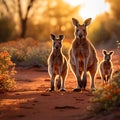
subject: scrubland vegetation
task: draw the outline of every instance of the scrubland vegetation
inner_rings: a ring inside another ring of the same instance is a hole
[[[2,51],[4,52],[0,52],[0,92],[9,91],[9,90],[13,90],[15,86],[15,81],[14,76],[16,72],[15,69],[15,64],[11,61],[11,57],[7,51]]]
[[[47,66],[47,60],[50,53],[52,49],[52,40],[49,40],[49,42],[42,42],[35,40],[31,38],[28,38],[24,39],[20,39],[16,41],[8,41],[10,42],[0,44],[0,51],[4,51],[4,50],[8,51],[8,52],[11,56],[11,60],[15,63],[16,63],[17,66],[30,67],[35,66],[44,67],[42,66]],[[68,57],[68,51],[70,46],[70,42],[69,44],[68,39],[67,41],[63,40],[63,51],[66,57]]]
[[[120,70],[119,70],[114,73],[112,78],[111,79],[109,84],[103,86],[103,88],[99,89],[94,92],[94,96],[95,97],[91,98],[91,102],[93,103],[91,107],[88,107],[89,110],[96,113],[105,112],[103,111],[108,111],[118,108],[116,107],[120,107]]]

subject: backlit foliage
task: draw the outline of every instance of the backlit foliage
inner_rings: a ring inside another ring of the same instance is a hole
[[[1,91],[5,91],[8,90],[6,91],[12,90],[13,90],[13,89],[15,86],[15,81],[14,76],[16,72],[15,69],[15,64],[11,61],[11,57],[7,51],[2,51],[4,52],[0,52],[0,93]]]
[[[94,106],[92,110],[95,112],[97,111],[98,112],[107,110],[111,110],[112,109],[120,106],[120,71],[116,71],[113,75],[113,77],[110,82],[110,83],[106,85],[102,88],[94,92],[94,96],[95,94],[94,98],[91,99],[92,103],[93,101],[94,103],[93,107]]]

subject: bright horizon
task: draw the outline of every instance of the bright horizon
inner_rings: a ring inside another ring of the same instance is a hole
[[[75,1],[71,0],[63,0],[73,6],[81,5],[81,8],[79,12],[79,15],[84,19],[91,17],[93,19],[97,18],[95,17],[98,16],[100,14],[105,13],[103,12],[108,12],[110,8],[110,5],[103,0],[73,0]]]

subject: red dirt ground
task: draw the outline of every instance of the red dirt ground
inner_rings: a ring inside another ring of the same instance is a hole
[[[16,67],[17,72],[16,76],[15,76],[17,84],[16,90],[13,92],[6,93],[2,94],[0,94],[0,120],[97,120],[95,119],[102,120],[120,120],[120,110],[115,111],[111,114],[105,113],[107,114],[101,115],[93,116],[88,113],[87,107],[91,104],[89,100],[93,95],[92,94],[89,90],[89,80],[88,78],[87,89],[89,91],[77,92],[73,92],[73,90],[76,86],[76,81],[74,76],[70,70],[67,78],[65,84],[66,92],[58,92],[60,91],[52,92],[48,92],[48,90],[50,86],[50,81],[49,76],[47,72],[47,68],[35,68],[27,69],[20,67]],[[120,69],[119,59],[119,55],[117,53],[113,58],[114,70],[116,70]],[[99,71],[98,73],[95,82],[96,88],[98,88],[102,87],[102,82],[99,75]],[[100,59],[101,62],[102,56],[100,51],[98,55]]]

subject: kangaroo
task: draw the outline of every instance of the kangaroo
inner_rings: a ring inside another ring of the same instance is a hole
[[[81,88],[85,89],[87,83],[86,74],[87,76],[87,72],[88,70],[91,76],[90,86],[91,90],[95,90],[94,80],[97,69],[97,64],[98,62],[95,48],[94,47],[91,43],[87,38],[87,28],[86,28],[91,22],[91,18],[86,19],[82,25],[81,25],[77,19],[73,18],[72,17],[72,22],[75,27],[75,31],[74,36],[75,34],[75,39],[73,41],[70,49],[69,60],[72,72],[73,72],[77,80],[77,87],[73,90],[77,92],[77,91],[81,91]],[[82,74],[82,72],[83,73],[83,77]],[[82,79],[81,77],[82,76]]]
[[[67,61],[66,57],[63,55],[62,50],[62,41],[64,37],[64,35],[59,35],[59,36],[57,39],[56,36],[53,34],[50,35],[53,42],[52,50],[49,56],[48,61],[48,72],[50,76],[51,82],[51,86],[50,91],[54,91],[55,85],[54,86],[54,82],[56,79],[57,74],[58,76],[58,81],[56,81],[57,85],[56,87],[59,89],[61,90],[59,91],[65,91],[64,86],[65,78],[66,80],[68,70]]]
[[[103,50],[104,59],[103,60],[100,64],[100,74],[103,81],[103,85],[104,83],[108,83],[109,80],[112,75],[113,68],[112,67],[111,56],[113,53],[113,51],[108,52],[105,50]]]

